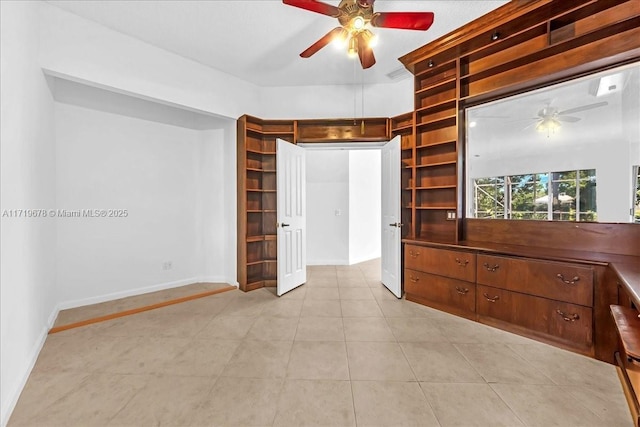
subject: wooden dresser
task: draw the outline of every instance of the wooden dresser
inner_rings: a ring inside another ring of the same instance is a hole
[[[468,251],[445,249],[413,244],[406,244],[404,251],[404,289],[408,299],[418,302],[471,319],[475,319],[476,307],[476,253]]]
[[[593,344],[593,314],[594,274],[592,266],[580,264],[498,255],[477,254],[477,290],[476,307],[478,318],[486,323],[497,324],[504,322],[528,330],[535,336],[540,335],[554,341],[564,342],[568,346],[574,346],[588,352]]]
[[[421,303],[460,316],[551,343],[588,355],[595,356],[594,298],[596,269],[604,267],[598,261],[570,262],[535,258],[523,248],[516,252],[496,254],[492,244],[478,245],[446,245],[408,240],[404,249],[404,289],[408,300]],[[612,361],[612,350],[608,362]]]

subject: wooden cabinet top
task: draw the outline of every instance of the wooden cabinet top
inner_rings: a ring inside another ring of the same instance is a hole
[[[406,244],[435,248],[465,250],[481,253],[504,255],[518,257],[577,263],[581,264],[607,266],[611,267],[618,277],[620,285],[624,287],[633,300],[636,306],[640,307],[640,256],[622,255],[598,252],[513,245],[485,242],[462,241],[456,244],[439,243],[410,239],[406,239],[402,242]]]

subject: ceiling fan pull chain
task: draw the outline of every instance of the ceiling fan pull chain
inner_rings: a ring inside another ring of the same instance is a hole
[[[353,77],[354,97],[354,104],[353,102],[354,112],[353,117],[354,123],[353,121],[354,127],[357,123],[357,119],[356,121],[357,115],[357,96],[356,75],[356,64],[354,60],[353,62],[354,66],[353,67]]]
[[[364,69],[361,69],[361,113],[362,115],[360,132],[363,136],[365,132],[365,123],[364,119],[365,115],[364,108]]]

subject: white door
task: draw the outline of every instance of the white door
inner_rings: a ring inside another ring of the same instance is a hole
[[[382,270],[381,275],[382,283],[394,294],[400,299],[402,295],[401,272],[401,201],[400,197],[401,159],[400,136],[398,136],[382,147],[382,170],[381,174],[382,178],[382,250],[381,258]]]
[[[280,296],[306,282],[306,195],[305,174],[306,166],[304,149],[288,142],[278,139],[276,155],[277,187],[277,220],[278,224],[277,237],[278,266],[277,277],[277,295]]]

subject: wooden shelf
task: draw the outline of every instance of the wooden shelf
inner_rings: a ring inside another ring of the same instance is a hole
[[[421,164],[414,166],[418,169],[423,168],[435,167],[439,166],[456,164],[457,162],[456,160],[452,160],[450,161],[446,161],[433,163],[427,164]]]
[[[437,93],[442,87],[452,83],[456,81],[457,77],[456,76],[452,76],[446,78],[443,80],[433,84],[432,85],[415,91],[415,96],[423,97],[430,92]]]
[[[547,23],[543,23],[528,27],[502,38],[501,38],[488,45],[485,45],[465,53],[460,59],[464,61],[467,60],[472,61],[478,58],[484,58],[510,48],[539,36],[547,34]],[[461,73],[460,78],[465,77],[467,73]]]
[[[456,206],[416,206],[416,209],[419,210],[456,210]]]
[[[263,155],[274,155],[277,153],[274,151],[266,151],[254,149],[247,148],[246,151],[250,153],[258,154]]]
[[[436,125],[436,124],[454,121],[454,125],[455,125],[455,121],[457,118],[457,114],[450,114],[440,118],[419,123],[416,126],[417,129],[420,129],[424,127]]]
[[[635,17],[617,23],[611,26],[603,28],[598,28],[575,37],[571,37],[542,49],[510,61],[499,63],[494,66],[475,73],[470,73],[460,78],[464,85],[467,82],[477,81],[500,74],[506,71],[512,70],[562,53],[575,48],[586,45],[595,41],[604,39],[610,36],[640,27],[640,17]]]
[[[409,124],[411,125],[400,126],[402,127],[392,128],[391,131],[393,133],[400,133],[413,130],[413,124]]]
[[[361,137],[356,136],[352,137],[354,145],[360,142],[385,142],[389,140],[387,136],[379,136],[371,137],[363,136]],[[338,139],[332,138],[298,138],[298,143],[327,143],[339,141]]]
[[[253,128],[247,128],[248,133],[249,132],[254,133],[261,135],[267,135],[265,136],[272,135],[276,135],[274,136],[283,135],[287,135],[289,136],[294,135],[294,131],[270,131],[260,130]]]
[[[440,141],[432,143],[416,146],[416,149],[421,149],[438,146],[441,145],[450,144],[454,144],[458,141],[454,140],[442,140],[444,141]]]
[[[419,190],[426,191],[430,190],[447,189],[454,189],[458,187],[455,185],[442,185],[440,186],[435,186],[417,187],[414,189]]]
[[[417,72],[414,74],[416,78],[423,78],[429,74],[436,74],[441,71],[445,69],[455,67],[456,60],[451,60],[443,62],[442,64],[434,64],[433,68],[428,68],[422,71]]]
[[[451,108],[455,108],[456,102],[457,102],[457,98],[454,98],[450,99],[438,102],[425,107],[417,108],[416,111],[417,114],[422,114],[426,113],[431,110],[444,109],[445,105],[451,104]]]

